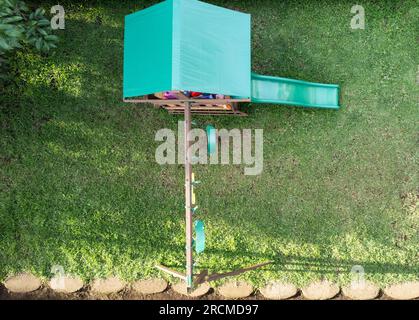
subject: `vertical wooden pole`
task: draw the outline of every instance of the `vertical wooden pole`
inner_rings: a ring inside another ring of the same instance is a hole
[[[186,220],[186,278],[187,290],[189,291],[192,289],[193,281],[192,282],[193,274],[193,262],[192,239],[192,204],[191,183],[192,173],[191,154],[189,137],[189,133],[191,129],[191,107],[190,102],[186,102],[184,109],[184,114],[185,122],[184,127],[185,133],[184,131],[185,165],[185,198]]]

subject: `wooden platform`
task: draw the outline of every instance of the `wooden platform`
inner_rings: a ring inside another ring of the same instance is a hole
[[[246,113],[239,111],[238,106],[238,102],[250,102],[250,99],[190,99],[184,95],[182,99],[159,99],[152,95],[145,95],[147,96],[138,97],[131,99],[124,99],[124,102],[135,103],[148,103],[152,104],[156,107],[166,109],[171,114],[184,114],[184,106],[187,101],[191,104],[191,114],[212,115],[226,115],[247,116]]]

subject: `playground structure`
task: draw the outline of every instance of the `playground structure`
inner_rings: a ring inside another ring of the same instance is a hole
[[[185,127],[185,205],[186,227],[186,273],[181,273],[160,265],[156,266],[161,270],[169,273],[186,281],[187,290],[191,290],[194,285],[251,270],[267,264],[268,262],[223,274],[208,275],[208,271],[204,270],[198,275],[193,274],[193,244],[197,253],[203,252],[205,245],[204,223],[200,220],[193,221],[193,215],[196,211],[194,187],[199,183],[194,178],[192,171],[189,133],[191,129],[191,114],[218,115],[246,115],[239,108],[239,102],[268,103],[329,109],[339,109],[339,85],[323,84],[277,77],[259,75],[251,72],[251,30],[250,15],[195,0],[167,0],[125,17],[123,96],[124,102],[139,103],[149,103],[167,110],[172,114],[184,114]],[[209,154],[215,151],[218,142],[213,129],[207,128]],[[193,239],[193,230],[195,226],[195,239]]]

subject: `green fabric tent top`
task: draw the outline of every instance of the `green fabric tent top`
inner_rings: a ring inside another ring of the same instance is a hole
[[[213,93],[249,98],[251,89],[250,15],[194,0],[167,0],[125,17],[123,93],[124,98],[139,96],[163,91],[176,90],[184,90]]]

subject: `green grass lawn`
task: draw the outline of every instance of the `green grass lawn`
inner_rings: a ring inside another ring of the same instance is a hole
[[[348,282],[352,265],[363,265],[367,278],[381,285],[419,277],[418,149],[418,122],[419,86],[416,82],[419,60],[419,8],[416,1],[364,1],[366,30],[350,30],[352,1],[249,1],[214,1],[210,2],[252,14],[252,69],[258,73],[340,85],[342,108],[336,111],[295,108],[277,105],[243,105],[249,117],[194,117],[200,128],[212,123],[217,128],[262,128],[264,132],[264,170],[260,176],[245,176],[241,165],[195,166],[194,171],[202,182],[196,191],[200,215],[206,224],[207,250],[198,258],[197,267],[221,272],[267,260],[275,261],[271,266],[239,276],[258,286],[271,279],[289,280],[301,286],[311,280],[326,278],[342,283]],[[159,166],[153,157],[159,142],[154,141],[155,131],[167,127],[175,130],[181,117],[147,106],[122,103],[123,16],[152,4],[144,1],[118,1],[85,5],[62,1],[66,10],[66,29],[55,33],[61,38],[57,51],[46,58],[32,52],[20,52],[16,58],[19,88],[2,92],[0,100],[0,280],[18,271],[30,271],[47,279],[52,265],[61,264],[67,273],[78,274],[86,280],[114,274],[129,280],[159,275],[152,265],[159,261],[180,271],[184,270],[184,168],[180,165]],[[45,9],[55,4],[45,2]]]

